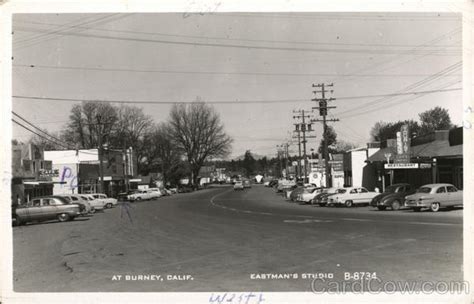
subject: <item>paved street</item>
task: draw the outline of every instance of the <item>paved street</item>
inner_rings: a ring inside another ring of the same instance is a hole
[[[311,291],[311,279],[302,279],[301,274],[307,273],[334,274],[334,281],[344,281],[344,272],[376,272],[376,276],[382,280],[409,281],[442,281],[462,280],[462,210],[415,213],[407,210],[380,212],[369,207],[345,208],[332,208],[303,205],[287,202],[272,189],[258,185],[244,191],[233,191],[231,187],[221,187],[131,204],[129,219],[123,207],[117,207],[87,218],[80,218],[71,222],[34,224],[14,228],[14,291],[46,291],[50,292],[73,291],[238,291],[242,290],[263,291]],[[125,280],[125,275],[160,275],[163,279],[140,281]],[[299,279],[254,279],[269,274],[299,274]],[[113,280],[113,275],[122,275],[122,280]]]

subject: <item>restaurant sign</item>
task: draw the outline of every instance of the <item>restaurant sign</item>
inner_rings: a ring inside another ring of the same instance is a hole
[[[419,164],[417,163],[392,163],[388,164],[384,164],[384,168],[387,169],[415,169],[419,168]]]
[[[404,164],[406,163],[410,163],[410,150],[411,142],[409,134],[409,129],[408,125],[403,125],[400,130],[396,135],[397,139],[396,138],[397,148],[397,152],[395,156],[394,161],[396,163],[400,163]]]

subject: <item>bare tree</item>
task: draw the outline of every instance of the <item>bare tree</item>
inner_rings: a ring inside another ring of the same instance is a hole
[[[180,179],[184,177],[183,172],[183,163],[179,153],[173,140],[169,124],[165,123],[161,123],[152,127],[152,130],[145,135],[144,144],[144,151],[143,153],[145,161],[144,165],[146,166],[148,170],[152,170],[161,171],[163,175],[163,179],[164,183],[170,182],[175,184]]]
[[[99,102],[85,102],[80,105],[75,105],[72,109],[69,117],[70,121],[63,132],[62,136],[66,141],[69,144],[78,148],[82,148],[89,149],[98,147],[99,139],[100,135],[102,138],[102,143],[108,143],[110,139],[114,126],[118,119],[116,108],[110,104]]]
[[[153,125],[153,119],[144,113],[142,109],[134,106],[123,106],[117,109],[117,119],[110,142],[111,146],[124,149],[132,146],[138,159],[139,170],[140,170],[140,166],[145,160],[143,159],[145,146],[144,145],[144,139],[146,135],[150,130]]]
[[[194,186],[197,186],[199,172],[205,161],[210,158],[215,157],[224,157],[230,152],[232,140],[225,132],[219,116],[216,112],[213,107],[201,102],[196,102],[189,104],[176,104],[172,107],[169,120],[171,133],[179,150],[187,159],[190,165],[192,174],[191,179]]]

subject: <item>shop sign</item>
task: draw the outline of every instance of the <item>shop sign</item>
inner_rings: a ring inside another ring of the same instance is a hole
[[[417,163],[393,163],[389,164],[384,164],[384,168],[387,169],[414,169],[419,168],[419,164]]]
[[[49,177],[59,177],[59,169],[52,169],[48,170],[44,169],[40,169],[39,172],[39,176],[40,178]]]
[[[328,161],[329,165],[330,163],[333,171],[343,171],[343,161],[339,160],[332,160]]]
[[[395,163],[409,163],[410,161],[410,150],[411,142],[410,138],[408,125],[403,125],[400,130],[396,135],[397,139],[396,138],[397,146],[397,153],[394,160]]]

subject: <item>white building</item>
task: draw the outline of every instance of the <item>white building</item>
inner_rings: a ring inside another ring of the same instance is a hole
[[[380,149],[379,147],[375,147],[369,144],[368,147],[363,147],[354,149],[347,151],[344,155],[344,164],[343,162],[344,170],[344,183],[346,186],[361,187],[363,186],[364,174],[364,168],[366,165],[366,160]]]
[[[92,163],[99,164],[98,149],[90,149],[88,150],[68,150],[44,151],[44,159],[52,161],[53,170],[57,168],[59,175],[53,177],[54,185],[53,192],[54,194],[73,193],[78,193],[79,179],[79,163]]]

